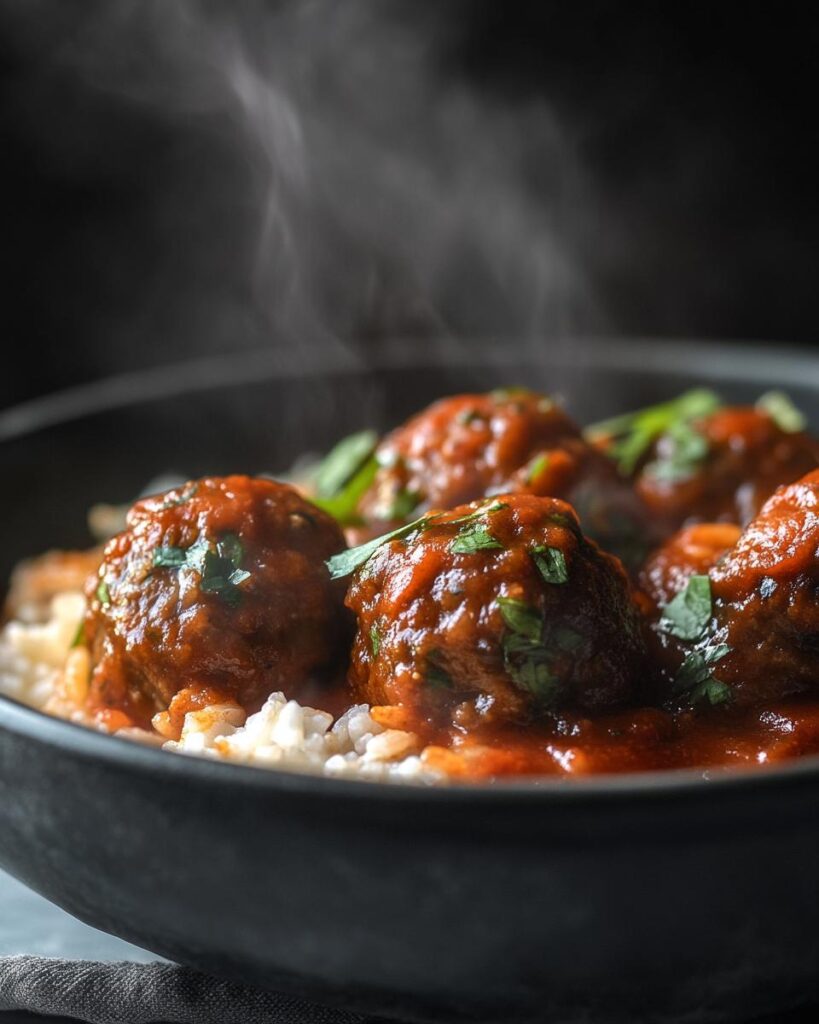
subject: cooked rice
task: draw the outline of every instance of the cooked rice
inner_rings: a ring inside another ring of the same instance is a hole
[[[374,720],[367,705],[354,705],[335,722],[329,713],[301,705],[278,692],[271,695],[259,712],[248,716],[235,704],[218,705],[187,713],[179,741],[167,740],[157,733],[135,728],[121,729],[116,736],[160,745],[167,750],[254,765],[336,777],[432,783],[444,779],[444,772],[429,763],[414,734],[402,730],[384,728]],[[45,609],[32,606],[15,609],[16,617],[0,631],[0,693],[53,715],[87,725],[94,724],[84,707],[90,666],[87,649],[73,646],[85,608],[85,599],[81,593],[69,592],[55,595]]]

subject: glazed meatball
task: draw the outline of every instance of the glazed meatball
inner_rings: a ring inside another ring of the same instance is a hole
[[[537,720],[562,707],[597,713],[635,698],[641,685],[644,645],[639,619],[622,565],[584,537],[573,509],[562,500],[526,495],[507,495],[468,504],[445,513],[432,513],[411,533],[384,542],[353,578],[346,601],[359,621],[349,681],[358,698],[379,705],[402,705],[414,728],[424,732],[424,726],[475,728],[483,723]]]
[[[575,507],[587,533],[621,553],[639,537],[646,536],[646,521],[632,488],[621,479],[608,458],[585,442],[578,427],[553,400],[525,389],[511,389],[482,394],[466,394],[438,401],[386,437],[375,452],[379,467],[373,485],[360,503],[362,515],[377,533],[430,508],[449,508],[499,492],[514,492],[564,498]]]
[[[690,574],[690,564],[677,576],[682,585],[657,613],[654,628],[662,639],[671,670],[668,697],[672,703],[694,703],[703,698],[741,708],[762,704],[804,693],[819,693],[819,564],[819,470],[797,482],[778,489],[733,545],[717,554],[718,544],[713,548],[713,565],[706,567],[707,558],[699,562],[700,575]],[[674,589],[673,574],[666,572],[663,584],[660,561],[645,570],[661,598]]]
[[[697,521],[730,522],[745,525],[758,513],[762,505],[778,486],[792,482],[819,465],[819,444],[805,432],[785,432],[767,411],[751,407],[722,408],[699,420],[664,434],[655,443],[648,458],[642,463],[635,482],[636,490],[652,515],[666,532],[672,532],[685,523]]]
[[[779,488],[744,532],[735,547],[710,573],[717,630],[714,640],[731,648],[719,662],[719,678],[730,686],[734,702],[740,705],[758,704],[802,693],[819,694],[819,497],[819,471],[814,471],[795,483]]]
[[[203,479],[137,503],[128,513],[126,530],[106,544],[102,564],[87,586],[86,640],[92,652],[91,707],[101,713],[116,708],[141,726],[174,702],[175,726],[180,727],[184,711],[205,704],[233,701],[254,712],[272,691],[283,690],[292,696],[343,671],[349,617],[343,606],[343,584],[331,580],[324,560],[346,547],[336,522],[284,484],[241,476]]]

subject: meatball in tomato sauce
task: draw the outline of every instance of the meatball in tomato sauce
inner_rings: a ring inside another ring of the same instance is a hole
[[[474,502],[443,513],[432,513],[409,534],[384,541],[353,578],[346,601],[359,621],[349,681],[358,699],[378,705],[400,705],[417,731],[430,727],[473,729],[485,724],[539,720],[564,707],[597,713],[637,698],[643,677],[644,646],[639,618],[622,565],[584,537],[574,510],[562,500],[517,494]]]
[[[609,459],[583,439],[580,429],[553,399],[524,389],[509,389],[482,394],[466,394],[440,400],[385,437],[375,453],[379,466],[373,484],[361,502],[360,511],[373,532],[383,532],[389,524],[404,521],[430,508],[449,508],[503,491],[563,498],[575,507],[586,531],[607,546],[619,550],[647,531],[639,502],[632,488],[619,476]]]
[[[804,694],[819,696],[819,470],[794,483],[778,489],[747,528],[732,540],[727,527],[710,524],[687,529],[649,562],[640,581],[655,600],[654,631],[663,649],[659,661],[668,678],[667,697],[670,703],[694,704],[704,700],[744,709]],[[699,533],[703,539],[695,545],[690,538]]]
[[[764,502],[778,486],[792,482],[819,465],[819,443],[802,431],[786,431],[766,410],[753,407],[733,407],[720,409],[700,419],[664,434],[656,441],[648,458],[643,462],[635,481],[636,490],[655,521],[667,532],[693,521],[730,522],[745,525],[759,512]]]
[[[739,705],[757,704],[805,693],[819,696],[819,471],[814,471],[795,483],[779,488],[749,525],[734,548],[710,572],[717,630],[713,643],[723,644],[729,649],[719,663],[719,678],[730,686],[733,700]]]
[[[256,711],[271,692],[282,689],[292,696],[309,695],[309,687],[343,673],[349,636],[343,584],[332,580],[324,561],[346,547],[337,523],[285,484],[242,476],[203,479],[135,504],[127,516],[127,529],[107,543],[98,573],[89,580],[85,636],[92,653],[91,706],[101,718],[122,713],[135,724],[146,726],[157,712],[172,710],[161,725],[166,733],[180,729],[185,711],[207,704],[235,702],[248,711]]]

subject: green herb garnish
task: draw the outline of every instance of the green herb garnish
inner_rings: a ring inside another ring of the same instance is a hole
[[[540,453],[531,460],[527,467],[526,474],[526,483],[531,484],[539,475],[545,471],[549,463],[549,455],[546,453]]]
[[[381,641],[377,626],[374,623],[370,628],[371,653],[373,658],[378,656],[380,649]]]
[[[496,403],[504,402],[525,397],[533,396],[535,393],[528,388],[520,386],[511,386],[493,389],[488,396]]]
[[[543,623],[537,609],[518,599],[500,596],[496,599],[504,622],[514,634],[539,643],[541,638]]]
[[[378,463],[375,458],[371,456],[337,494],[327,498],[315,497],[311,499],[314,504],[330,515],[343,525],[353,525],[359,521],[357,513],[359,501],[372,484],[378,469]]]
[[[313,481],[317,497],[327,499],[336,497],[352,479],[373,454],[378,441],[378,436],[373,430],[365,430],[348,436],[338,442],[324,458],[314,472]]]
[[[693,389],[671,401],[611,418],[587,427],[583,435],[591,442],[609,442],[608,453],[617,463],[621,472],[626,475],[633,473],[639,462],[657,438],[671,430],[712,413],[720,406],[720,399],[714,392],[707,389]]]
[[[422,516],[407,524],[356,547],[338,553],[327,560],[326,564],[332,579],[344,578],[366,563],[379,547],[392,540],[405,538],[414,531],[424,529],[433,519],[437,519],[442,513],[438,513],[430,516]]]
[[[543,579],[550,584],[562,584],[568,581],[569,575],[564,553],[558,548],[546,546],[537,546],[531,550],[531,556]]]
[[[423,531],[436,523],[444,513],[438,512],[422,516],[385,534],[356,547],[340,552],[325,562],[332,579],[344,578],[365,564],[380,546],[390,541],[407,538],[413,533]],[[483,515],[495,512],[507,507],[504,503],[498,501],[480,507],[472,512],[449,522],[445,526],[456,525],[468,522]]]
[[[693,706],[703,700],[707,700],[712,706],[727,702],[731,697],[730,687],[713,675],[711,667],[732,651],[727,644],[720,644],[690,653],[685,659],[676,674],[673,685],[674,696],[683,697],[689,705]]]
[[[460,532],[458,536],[452,541],[449,547],[451,552],[461,554],[471,554],[482,550],[503,549],[503,545],[490,533],[485,525],[479,523]]]
[[[474,422],[483,420],[483,417],[479,411],[474,408],[463,409],[457,416],[456,421],[458,424],[466,426],[470,425]]]
[[[387,520],[400,520],[405,519],[413,513],[418,506],[422,497],[418,492],[407,489],[400,489],[394,495],[390,506],[383,514],[383,518]]]
[[[153,567],[157,567],[178,568],[187,564],[187,551],[183,548],[168,546],[153,549]]]
[[[806,417],[794,404],[788,395],[784,391],[768,391],[756,401],[756,408],[766,413],[776,424],[781,430],[787,433],[797,433],[803,431],[807,425]]]
[[[695,575],[690,577],[684,589],[679,593],[664,607],[658,628],[663,632],[684,640],[693,641],[698,639],[704,634],[710,623],[712,612],[711,584],[708,575]]]
[[[97,598],[103,606],[108,606],[111,602],[110,592],[106,581],[103,578],[99,583],[96,589],[96,596]]]
[[[238,535],[230,533],[225,535],[216,542],[216,551],[212,550],[211,542],[202,536],[187,549],[176,547],[159,547],[153,551],[153,568],[189,569],[200,574],[200,589],[204,592],[217,594],[229,604],[236,604],[241,596],[236,587],[250,577],[250,572],[242,568],[240,564],[244,557],[244,548]]]
[[[708,455],[709,449],[707,438],[688,423],[681,421],[672,425],[662,436],[661,444],[662,452],[658,453],[658,457],[647,464],[644,470],[645,474],[657,480],[671,483],[687,479],[694,475],[699,467]]]
[[[86,645],[86,640],[85,623],[84,620],[80,622],[69,649],[73,649]]]

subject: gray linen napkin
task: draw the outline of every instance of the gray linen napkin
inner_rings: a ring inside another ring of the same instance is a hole
[[[309,1003],[293,997],[270,993],[214,978],[174,964],[78,961],[24,955],[0,958],[0,1011],[20,1011],[73,1018],[88,1024],[232,1024],[363,1024],[365,1017]]]

